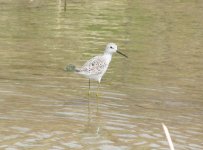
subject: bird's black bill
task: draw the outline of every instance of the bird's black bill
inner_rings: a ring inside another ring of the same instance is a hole
[[[128,58],[128,56],[124,54],[119,51],[116,52],[123,56],[127,58]]]

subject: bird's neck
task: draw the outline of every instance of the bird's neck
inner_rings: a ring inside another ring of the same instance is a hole
[[[107,53],[106,51],[103,55],[104,58],[105,56],[105,59],[109,61],[109,64],[112,58],[112,53]]]

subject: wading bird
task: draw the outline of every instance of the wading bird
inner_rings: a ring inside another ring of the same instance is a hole
[[[88,94],[90,94],[90,80],[94,80],[98,81],[99,85],[98,86],[97,95],[98,97],[98,93],[101,80],[103,76],[107,70],[112,58],[112,54],[116,52],[127,58],[128,58],[127,56],[119,51],[118,50],[117,45],[114,43],[108,43],[106,47],[104,53],[104,54],[96,56],[86,62],[81,68],[77,68],[73,65],[69,65],[64,69],[67,71],[73,71],[84,76],[89,79],[89,90]]]

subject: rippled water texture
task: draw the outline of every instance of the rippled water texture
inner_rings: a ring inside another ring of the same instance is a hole
[[[89,150],[133,150],[138,149],[153,150],[165,150],[169,149],[161,124],[164,123],[169,129],[176,150],[203,150],[203,0],[173,0],[169,1],[155,0],[104,0],[100,1],[86,0],[67,0],[67,9],[64,13],[64,1],[56,0],[0,0],[0,103],[0,149],[11,150],[33,149],[48,150],[82,149]],[[68,64],[74,64],[80,66],[88,59],[102,52],[107,42],[114,42],[118,44],[120,50],[129,56],[129,60],[115,54],[108,70],[102,80],[99,98],[95,96],[98,83],[92,82],[90,98],[88,95],[88,80],[77,74],[65,72],[64,67]]]

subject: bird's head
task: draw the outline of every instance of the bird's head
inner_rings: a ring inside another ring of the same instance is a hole
[[[107,44],[105,51],[105,53],[107,53],[112,54],[116,52],[127,58],[129,56],[127,56],[119,51],[118,50],[117,45],[114,43],[111,43]]]
[[[110,53],[111,53],[111,54],[116,52],[117,50],[117,45],[114,43],[110,43],[108,44],[107,45],[105,51],[105,52]]]

